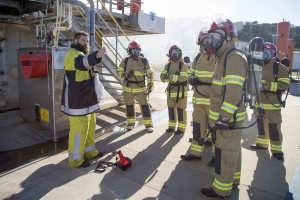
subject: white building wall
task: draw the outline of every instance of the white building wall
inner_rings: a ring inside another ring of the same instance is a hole
[[[293,54],[293,64],[292,62],[293,71],[299,71],[300,65],[300,51],[295,51]]]

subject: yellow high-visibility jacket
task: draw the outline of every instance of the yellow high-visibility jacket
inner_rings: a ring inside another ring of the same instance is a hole
[[[226,54],[230,49],[235,48],[234,41],[229,41],[222,46],[217,55],[215,68],[215,72],[213,76],[211,91],[209,115],[210,126],[214,128],[214,123],[221,117],[225,117],[230,119],[229,122],[239,121],[243,121],[247,115],[246,110],[243,101],[242,103],[244,82],[246,81],[247,69],[248,63],[245,55],[237,50],[232,51],[227,57],[226,64],[226,71],[224,68],[224,62]]]
[[[281,98],[282,91],[286,90],[290,85],[290,80],[287,68],[283,65],[280,63],[278,63],[278,67],[277,80],[276,82],[273,70],[274,68],[274,63],[276,62],[275,58],[272,58],[268,63],[263,66],[262,73],[262,78],[261,83],[262,81],[263,86],[262,90],[259,95],[260,105],[266,110],[280,110],[281,108],[280,102]]]
[[[125,62],[126,58],[122,60],[122,61],[117,69],[117,73],[120,78],[124,78],[122,88],[124,92],[128,92],[135,93],[145,92],[148,84],[153,84],[154,82],[153,83],[154,76],[153,71],[147,59],[142,57],[138,57],[138,60],[135,60],[131,57],[127,57],[126,71],[124,70],[125,68]],[[123,72],[127,72],[131,70],[135,71],[134,72],[134,76],[129,78],[124,75]]]
[[[206,54],[203,52],[201,52],[201,56],[200,56],[197,61],[196,57],[193,61],[192,66],[189,70],[188,73],[188,77],[189,77],[193,76],[197,78],[198,82],[198,86],[193,86],[193,92],[194,92],[192,101],[194,105],[195,104],[209,105],[210,103],[210,95],[212,80],[215,68],[215,55],[210,55]]]

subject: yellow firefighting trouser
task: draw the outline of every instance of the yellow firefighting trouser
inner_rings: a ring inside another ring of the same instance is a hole
[[[215,177],[212,186],[213,190],[219,195],[224,197],[231,195],[232,187],[233,183],[239,184],[241,173],[241,143],[242,129],[236,129],[234,130],[216,130],[215,157]],[[236,127],[241,127],[243,124],[243,122],[236,122]]]
[[[177,129],[183,131],[184,133],[186,128],[187,122],[187,114],[186,110],[187,106],[187,97],[182,98],[178,98],[178,103],[176,103],[176,98],[173,98],[167,97],[167,103],[169,116],[169,120],[168,127],[173,129],[176,130],[177,123],[178,121],[178,125]]]
[[[70,127],[68,144],[69,158],[68,158],[70,166],[77,167],[83,163],[85,159],[86,160],[90,159],[94,157],[98,154],[98,152],[95,148],[95,142],[94,140],[96,124],[96,118],[95,113],[94,113],[83,116],[69,116]]]
[[[204,141],[206,137],[208,129],[208,123],[209,109],[209,105],[205,105],[193,104],[194,108],[192,116],[193,116],[193,137],[192,142],[190,148],[190,154],[191,154],[198,157],[202,157],[203,152],[204,148]],[[198,142],[201,137],[203,140],[203,144],[201,143],[199,144]]]
[[[147,96],[145,92],[138,93],[124,92],[123,91],[124,102],[126,106],[126,112],[127,124],[130,125],[135,126],[136,119],[135,106],[135,100],[134,102],[135,96],[140,106],[143,120],[144,123],[146,128],[148,127],[152,127],[153,125],[152,120],[151,113],[147,99]]]
[[[274,153],[282,153],[282,142],[283,138],[281,130],[281,125],[282,121],[281,110],[265,110],[265,113],[262,119],[258,119],[257,123],[258,133],[256,140],[256,143],[260,146],[266,148],[268,148],[270,142],[271,152]]]

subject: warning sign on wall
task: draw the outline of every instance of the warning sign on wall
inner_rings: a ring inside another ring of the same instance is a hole
[[[42,121],[49,122],[49,110],[42,108],[40,108],[40,117]]]

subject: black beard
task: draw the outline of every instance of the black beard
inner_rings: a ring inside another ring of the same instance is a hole
[[[84,53],[84,54],[88,54],[89,52],[89,47],[85,45],[80,45],[82,44],[78,43],[73,45],[75,49]]]

